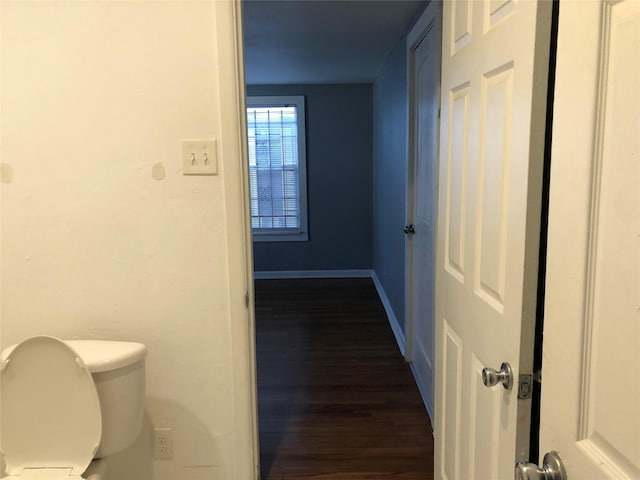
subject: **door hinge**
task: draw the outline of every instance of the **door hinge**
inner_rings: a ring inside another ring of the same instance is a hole
[[[533,379],[533,375],[529,374],[520,374],[518,384],[518,399],[528,399],[532,397]]]
[[[247,309],[249,306],[249,295],[247,291],[245,294],[245,305]]]

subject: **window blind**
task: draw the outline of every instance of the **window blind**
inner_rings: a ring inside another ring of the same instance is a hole
[[[247,108],[249,169],[250,181],[251,224],[253,229],[300,229],[300,222],[298,180],[298,139],[297,106],[261,106]]]

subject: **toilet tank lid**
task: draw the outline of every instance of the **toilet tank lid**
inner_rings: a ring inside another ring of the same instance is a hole
[[[64,340],[65,343],[75,350],[77,354],[81,357],[90,373],[97,373],[112,370],[133,364],[145,358],[147,354],[147,349],[145,345],[140,343],[132,342],[101,340]],[[4,361],[17,345],[12,345],[4,350],[0,356],[0,361]]]
[[[145,345],[140,343],[132,342],[97,340],[64,340],[68,345],[75,350],[82,359],[91,373],[97,373],[112,370],[133,364],[145,358],[147,354],[147,349]]]

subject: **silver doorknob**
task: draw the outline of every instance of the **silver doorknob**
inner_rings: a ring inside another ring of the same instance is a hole
[[[513,375],[511,367],[509,363],[505,362],[501,366],[501,370],[497,371],[491,368],[484,368],[482,371],[482,379],[485,386],[492,387],[500,383],[501,383],[506,390],[510,390],[513,386]]]
[[[409,234],[415,234],[415,226],[412,224],[408,225],[406,225],[403,230],[404,233],[408,235]]]
[[[556,451],[551,451],[544,456],[542,469],[533,463],[517,462],[515,470],[515,480],[567,480],[566,472],[559,456]]]

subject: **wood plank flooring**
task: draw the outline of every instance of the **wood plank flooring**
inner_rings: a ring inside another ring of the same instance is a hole
[[[375,288],[370,279],[298,279],[294,280],[259,280],[255,283],[258,380],[258,405],[262,480],[433,480],[433,437],[429,419],[408,366],[401,356]]]

